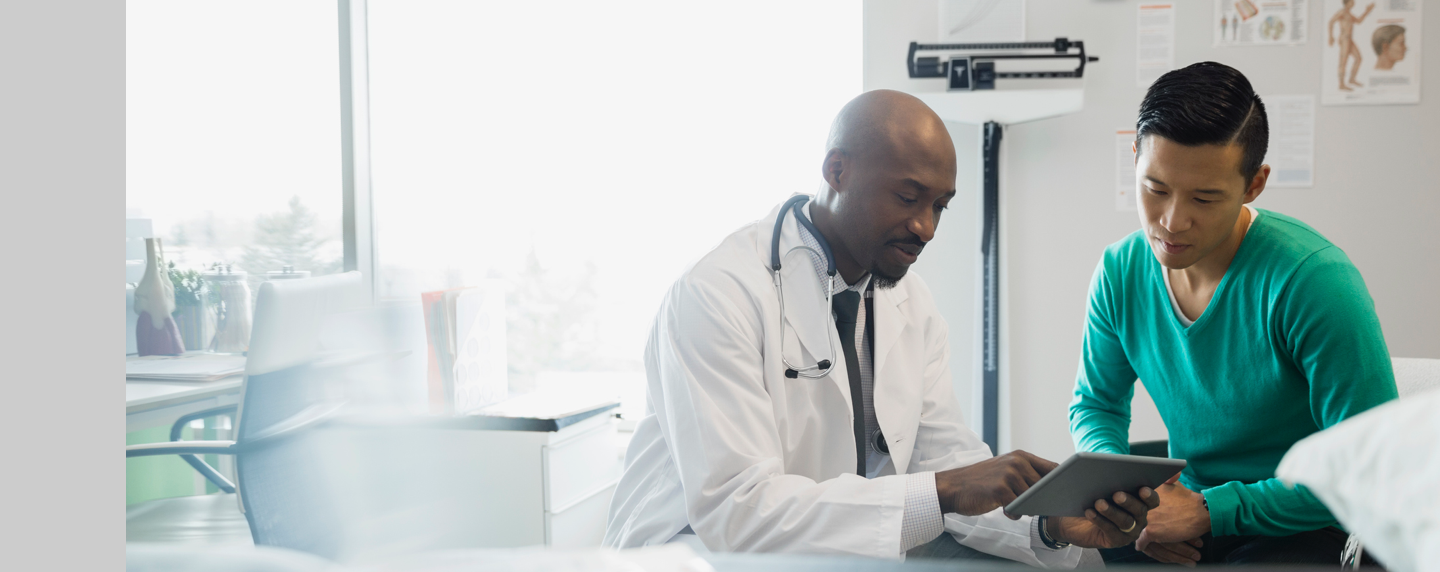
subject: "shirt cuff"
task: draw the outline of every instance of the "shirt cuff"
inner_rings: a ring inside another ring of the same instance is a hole
[[[1038,552],[1040,551],[1057,552],[1065,548],[1052,548],[1044,542],[1044,539],[1041,534],[1040,527],[1042,519],[1033,515],[1031,518],[1030,533],[1030,545],[1032,549]]]
[[[1234,516],[1239,507],[1240,501],[1239,495],[1235,489],[1242,485],[1236,482],[1231,482],[1220,486],[1210,488],[1200,491],[1203,496],[1211,521],[1211,535],[1216,536],[1231,536],[1243,534],[1238,527]]]
[[[901,535],[901,545],[900,550],[902,554],[913,548],[930,542],[944,532],[944,522],[938,499],[934,472],[920,472],[906,475],[906,490]]]

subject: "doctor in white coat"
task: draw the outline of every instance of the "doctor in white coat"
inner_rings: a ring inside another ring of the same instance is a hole
[[[896,559],[948,541],[953,553],[978,551],[1047,568],[1074,568],[1080,557],[1078,546],[1111,547],[1133,543],[1159,497],[1147,489],[1115,493],[1112,503],[1100,499],[1084,518],[1010,518],[1000,509],[1056,465],[1022,451],[996,457],[962,420],[950,381],[947,329],[923,280],[906,272],[934,233],[942,212],[955,193],[955,150],[943,122],[917,98],[884,90],[865,93],[846,105],[833,125],[822,170],[826,184],[813,200],[801,195],[733,234],[689,268],[670,289],[655,319],[646,350],[647,405],[626,455],[625,470],[611,504],[605,545],[621,548],[685,541],[716,551],[831,553]]]

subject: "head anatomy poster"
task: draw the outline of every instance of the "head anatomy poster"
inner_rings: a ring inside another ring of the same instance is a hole
[[[1420,101],[1421,20],[1422,0],[1324,0],[1325,43],[1321,72],[1321,102],[1325,105],[1415,104]]]

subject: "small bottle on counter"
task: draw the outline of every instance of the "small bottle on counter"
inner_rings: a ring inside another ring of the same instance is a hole
[[[252,315],[251,302],[252,298],[250,289],[246,281],[247,272],[234,270],[229,264],[216,264],[211,271],[201,275],[208,284],[207,293],[210,298],[207,302],[207,306],[214,308],[216,313],[216,325],[214,338],[207,351],[214,353],[233,354],[241,354],[247,351],[250,337]]]
[[[292,265],[284,265],[280,271],[268,271],[266,274],[266,280],[297,279],[308,278],[310,275],[310,271],[296,271]]]

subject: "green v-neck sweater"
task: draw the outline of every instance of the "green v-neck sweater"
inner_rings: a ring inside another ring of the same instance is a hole
[[[1164,281],[1164,272],[1141,230],[1108,247],[1092,278],[1083,347],[1069,419],[1076,450],[1127,454],[1130,405],[1137,377],[1151,395],[1168,430],[1170,457],[1189,461],[1180,482],[1206,495],[1213,535],[1286,535],[1336,524],[1333,515],[1304,487],[1291,488],[1273,477],[1278,462],[1296,441],[1398,396],[1390,358],[1372,300],[1360,274],[1344,253],[1314,229],[1291,217],[1260,210],[1202,316],[1187,328],[1176,317]]]

